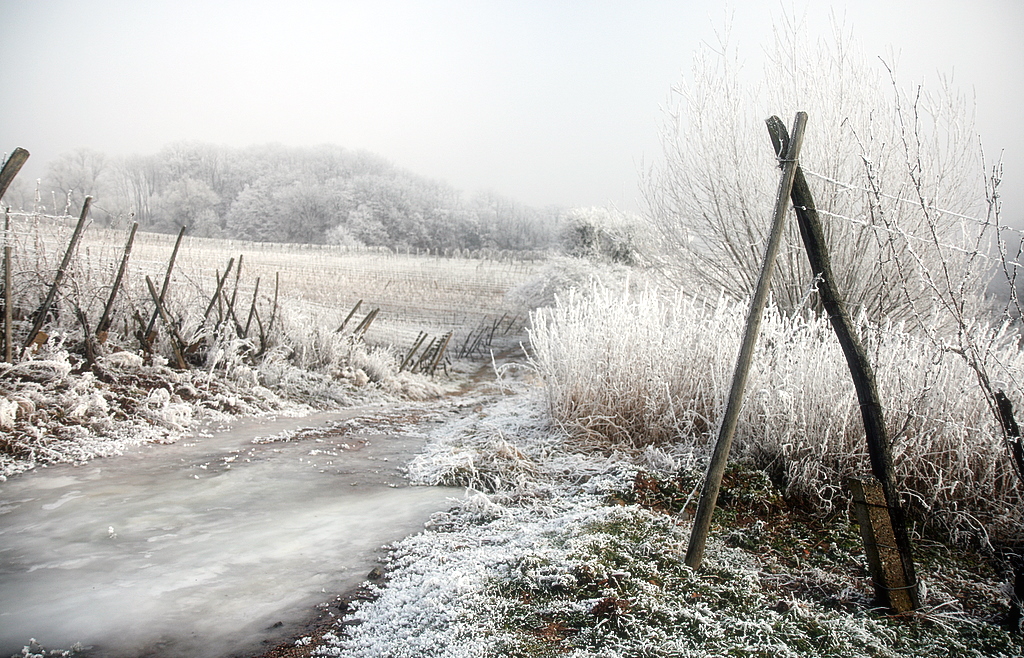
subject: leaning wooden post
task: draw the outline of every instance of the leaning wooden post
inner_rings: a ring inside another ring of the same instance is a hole
[[[334,332],[338,333],[342,332],[347,324],[358,310],[363,302],[360,298],[350,311],[343,322],[341,324]]]
[[[164,303],[165,297],[170,281],[173,269],[182,240],[186,230],[186,226],[182,225],[180,229],[171,255],[159,295],[159,300],[160,304]],[[152,340],[150,338],[160,309],[155,309],[146,328],[144,337],[147,342]]]
[[[220,298],[221,290],[229,275],[234,263],[234,258],[230,257],[223,277],[220,276],[219,272],[215,272],[216,287],[213,295],[204,313],[203,319],[200,323],[200,329],[204,326],[214,306]]]
[[[110,315],[124,275],[126,270],[138,226],[138,222],[133,222],[124,250],[122,259],[109,296],[100,319],[96,328],[96,335],[99,339],[101,343],[106,339],[106,333],[110,323]]]
[[[243,262],[244,254],[240,254],[238,260],[236,269],[234,286],[229,305],[232,314],[233,314],[240,282],[240,278]],[[241,327],[237,326],[238,331],[240,331]],[[237,318],[236,320],[236,325],[238,325]]]
[[[996,390],[994,396],[997,406],[996,410],[1000,420],[1008,446],[1011,458],[1019,477],[1024,478],[1024,447],[1022,443],[1021,430],[1015,418],[1011,402],[1003,390]],[[1024,613],[1024,557],[1018,553],[1012,561],[1012,567],[1014,575],[1013,592],[1010,598],[1010,610],[1007,621],[1011,628],[1019,629],[1021,620]]]
[[[279,282],[279,272],[275,272],[275,285],[273,301],[272,305],[271,316],[266,329],[266,334],[268,338],[272,330],[277,312],[278,304]],[[263,332],[261,328],[261,336],[262,338]]]
[[[12,268],[12,250],[10,244],[10,223],[9,208],[5,212],[4,241],[4,327],[4,362],[12,363],[13,354],[12,337],[12,278],[11,274]]]
[[[412,347],[400,364],[399,372],[402,372],[410,361],[422,343],[428,335],[426,332],[420,331]]]
[[[700,497],[684,563],[696,570],[701,564],[712,517],[738,419],[747,377],[769,290],[771,277],[781,240],[785,216],[789,207],[789,198],[796,170],[796,165],[802,143],[807,117],[806,113],[798,112],[793,127],[794,138],[790,144],[785,157],[785,165],[779,186],[772,225],[761,271],[751,302],[744,335],[736,365],[726,409]]]
[[[4,196],[9,186],[29,157],[30,153],[21,147],[17,147],[11,154],[5,162],[0,172],[0,199]]]
[[[243,338],[247,338],[250,327],[255,313],[260,283],[260,277],[257,277],[255,283],[251,306],[248,315],[243,334]]]
[[[430,366],[429,373],[432,377],[435,373],[436,369],[441,362],[453,334],[450,330],[444,337],[440,345],[439,345],[437,353]]]
[[[43,303],[37,311],[37,315],[24,345],[25,349],[33,344],[43,325],[47,314],[55,299],[58,288],[63,278],[85,226],[87,217],[92,203],[92,196],[86,196],[84,201],[82,210],[66,251],[46,298]]]
[[[792,200],[812,272],[818,281],[818,293],[843,351],[852,377],[861,411],[873,474],[880,484],[888,506],[896,548],[899,553],[905,584],[898,586],[909,594],[909,605],[914,608],[919,607],[916,573],[908,534],[906,528],[906,515],[896,483],[892,454],[873,371],[864,348],[836,285],[827,244],[808,184],[801,169],[797,167],[791,193]],[[768,126],[777,154],[786,148],[789,137],[780,119],[773,117],[768,120]],[[903,596],[889,596],[890,606],[898,610],[903,604]]]
[[[178,368],[182,370],[188,369],[188,365],[184,358],[185,344],[164,307],[163,301],[160,298],[150,277],[146,276],[145,278],[148,289],[157,309],[158,314],[171,335],[171,344]]]

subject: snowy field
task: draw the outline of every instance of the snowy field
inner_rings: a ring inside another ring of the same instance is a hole
[[[168,282],[165,304],[176,331],[168,331],[161,317],[152,324],[157,333],[152,345],[140,350],[140,334],[155,310],[145,277],[160,287],[174,248],[175,236],[138,233],[105,337],[92,336],[109,296],[129,233],[89,226],[84,233],[44,330],[48,340],[11,364],[0,364],[0,428],[6,433],[0,443],[0,478],[38,465],[114,454],[130,445],[157,440],[169,441],[195,425],[241,414],[294,413],[391,396],[424,400],[443,393],[435,379],[410,372],[431,344],[436,349],[449,334],[443,358],[425,361],[443,371],[454,354],[473,344],[478,359],[493,350],[514,349],[522,339],[527,310],[506,301],[506,293],[530,279],[540,265],[506,259],[471,259],[299,245],[269,245],[184,237]],[[29,330],[29,319],[44,297],[70,239],[71,221],[35,215],[17,218],[12,234],[13,260],[14,354],[18,355]],[[178,367],[175,345],[179,338],[189,345],[181,350],[190,367]],[[402,367],[420,335],[425,337],[413,359]],[[214,298],[218,277],[222,280],[222,294]]]

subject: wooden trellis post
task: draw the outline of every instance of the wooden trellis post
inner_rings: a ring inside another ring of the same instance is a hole
[[[56,298],[57,292],[66,272],[85,226],[93,198],[86,195],[81,213],[53,282],[50,287],[47,296],[37,311],[33,325],[28,334],[24,347],[28,348],[36,342],[49,311]]]
[[[881,404],[872,367],[835,282],[828,248],[810,189],[801,169],[797,166],[791,196],[801,235],[813,274],[818,281],[818,292],[848,364],[860,406],[873,474],[881,486],[891,522],[893,538],[903,573],[896,585],[880,584],[879,578],[891,582],[890,576],[880,572],[873,575],[879,588],[887,594],[885,603],[898,612],[919,607],[916,572],[906,525],[906,516],[896,483],[890,441],[885,427]],[[766,122],[778,155],[786,150],[789,138],[784,125],[778,117],[772,117]]]
[[[693,569],[700,566],[720,483],[725,469],[763,309],[784,218],[791,198],[813,274],[819,282],[818,291],[847,361],[860,404],[873,472],[879,483],[878,496],[868,487],[857,488],[861,505],[858,513],[869,526],[864,528],[872,548],[879,549],[878,536],[884,537],[885,554],[876,552],[872,567],[877,592],[889,607],[899,612],[919,607],[916,575],[902,506],[895,481],[892,456],[872,368],[836,286],[827,245],[807,182],[797,162],[807,114],[797,113],[791,138],[779,117],[770,117],[766,122],[783,173],[775,208],[775,217],[760,277],[754,294],[727,407],[700,498],[685,563]]]
[[[714,451],[710,462],[697,509],[684,563],[696,570],[701,564],[712,517],[738,419],[750,365],[766,302],[776,258],[781,240],[785,216],[789,206],[789,198],[797,167],[797,163],[807,118],[806,113],[798,112],[794,121],[793,132],[794,138],[787,146],[783,171],[776,200],[773,222],[760,275],[752,298],[746,326],[725,412]]]

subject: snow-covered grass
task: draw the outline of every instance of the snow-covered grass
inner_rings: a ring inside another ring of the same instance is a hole
[[[703,457],[685,444],[606,451],[583,448],[552,423],[537,388],[491,401],[467,400],[473,412],[436,431],[432,446],[409,466],[414,482],[475,484],[489,491],[472,490],[449,511],[434,515],[425,532],[396,543],[387,560],[387,582],[369,585],[374,595],[318,640],[302,639],[313,656],[374,658],[524,656],[626,657],[643,656],[1018,656],[1024,649],[1019,637],[997,627],[990,618],[1007,597],[999,589],[999,575],[981,568],[975,573],[945,552],[941,560],[922,562],[921,576],[928,587],[925,612],[912,616],[889,618],[870,608],[869,586],[855,533],[844,513],[826,521],[789,507],[764,473],[747,464],[730,471],[703,569],[695,573],[682,562],[689,529],[685,497],[698,485]],[[987,607],[973,604],[967,591],[988,595]]]
[[[588,294],[574,293],[534,315],[531,342],[535,365],[547,385],[549,410],[553,418],[580,444],[602,446],[686,445],[700,451],[711,445],[728,393],[747,308],[723,299],[704,300],[681,296],[666,299],[655,291],[612,291],[598,286]],[[972,370],[951,350],[943,350],[897,326],[879,328],[863,323],[859,326],[875,369],[893,448],[898,481],[924,519],[953,531],[1005,539],[1019,538],[1022,518],[1021,484],[1011,465],[1003,437]],[[870,472],[859,407],[843,355],[826,318],[793,317],[769,308],[764,317],[732,453],[768,469],[790,497],[801,497],[825,512],[845,505],[844,478]],[[1020,399],[1016,383],[1024,380],[1024,357],[1013,334],[993,343],[988,355],[1012,398]]]

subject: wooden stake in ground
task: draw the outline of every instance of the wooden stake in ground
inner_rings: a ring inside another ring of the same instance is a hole
[[[425,332],[419,331],[417,338],[414,342],[412,347],[402,361],[399,368],[399,372],[402,372],[410,362],[423,341],[427,338],[428,334]]]
[[[336,334],[342,332],[351,319],[358,310],[364,301],[361,298],[353,307],[339,327],[335,330]]]
[[[818,292],[846,359],[859,401],[873,473],[879,482],[884,493],[891,521],[895,544],[900,556],[910,605],[916,609],[919,605],[916,575],[909,538],[906,528],[906,516],[896,483],[892,454],[873,371],[846,307],[839,293],[831,267],[830,255],[811,192],[801,169],[797,166],[791,192],[791,196],[805,248],[813,274],[818,281]],[[768,119],[768,126],[777,154],[786,149],[789,139],[784,125],[778,117]],[[901,596],[890,597],[890,606],[896,610],[904,602]]]
[[[11,154],[5,162],[0,172],[0,199],[4,196],[9,186],[29,157],[30,153],[21,147],[17,147]]]
[[[847,483],[853,497],[854,507],[877,600],[897,613],[909,612],[914,606],[913,591],[917,588],[907,583],[884,492],[879,482],[873,476],[861,479],[851,478]]]
[[[176,258],[178,252],[184,235],[186,230],[186,226],[181,226],[168,265],[159,295],[159,304],[162,305],[168,288]],[[159,312],[159,308],[153,312],[145,331],[144,336],[147,343],[152,343],[151,335]]]
[[[260,277],[257,277],[255,283],[251,306],[248,315],[243,334],[243,338],[247,338],[254,315],[256,312],[256,306],[260,282]]]
[[[453,332],[450,331],[443,336],[441,342],[438,347],[436,356],[433,358],[428,371],[431,376],[433,376],[445,353],[447,347],[451,339]]]
[[[80,216],[73,233],[64,256],[49,290],[46,298],[37,311],[34,323],[26,339],[24,346],[26,349],[34,343],[45,321],[46,316],[55,299],[57,291],[68,267],[84,228],[92,202],[92,196],[86,196]]]
[[[164,307],[163,302],[157,293],[150,277],[146,276],[146,284],[152,298],[156,306],[157,312],[166,327],[171,335],[171,344],[178,368],[182,370],[188,369],[188,365],[184,358],[185,344],[170,317],[167,313]]]
[[[700,568],[713,514],[737,423],[748,373],[768,293],[772,274],[781,239],[785,216],[789,206],[789,199],[807,118],[806,113],[801,112],[796,115],[793,128],[794,137],[785,155],[785,165],[779,186],[771,230],[760,275],[752,298],[744,335],[732,382],[729,398],[698,505],[684,563],[693,569]]]
[[[13,351],[12,340],[12,278],[11,274],[12,266],[11,262],[12,254],[10,243],[10,221],[9,212],[5,211],[4,244],[4,272],[3,276],[4,288],[4,361],[12,364]]]
[[[223,277],[220,276],[219,272],[215,272],[216,285],[214,293],[204,313],[204,315],[196,332],[198,334],[206,323],[213,308],[220,298],[221,291],[225,283],[234,264],[234,258],[230,257]]]
[[[101,343],[105,340],[110,323],[110,314],[127,266],[138,226],[138,222],[133,222],[124,250],[120,265],[113,284],[111,291],[99,322],[96,328],[96,335],[99,339]]]

